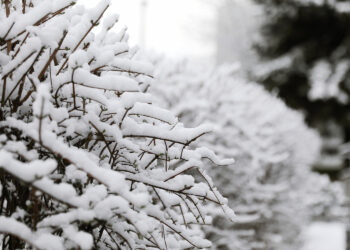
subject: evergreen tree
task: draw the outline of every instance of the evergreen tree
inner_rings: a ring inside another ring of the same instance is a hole
[[[268,90],[277,92],[280,97],[291,107],[305,112],[307,122],[312,126],[318,128],[325,137],[334,135],[334,127],[341,131],[339,137],[344,137],[346,141],[350,141],[350,62],[349,58],[350,52],[350,14],[349,10],[350,2],[337,0],[331,1],[267,0],[255,0],[264,6],[267,19],[261,30],[263,40],[256,47],[262,59],[268,62],[256,70],[255,74]]]

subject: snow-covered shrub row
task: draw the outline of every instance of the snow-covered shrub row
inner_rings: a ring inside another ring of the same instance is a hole
[[[194,141],[211,130],[208,126],[185,128],[171,112],[152,105],[152,95],[146,93],[152,79],[152,69],[150,65],[135,59],[135,51],[128,47],[125,29],[115,32],[111,30],[119,18],[115,15],[101,19],[109,5],[109,1],[102,1],[91,10],[75,4],[73,0],[47,1],[27,1],[1,1],[0,16],[0,147],[0,245],[2,249],[161,249],[179,249],[210,246],[199,226],[211,222],[205,204],[212,203],[220,207],[230,218],[234,214],[226,205],[227,201],[218,192],[203,167],[207,158],[220,165],[230,164],[231,160],[219,160],[210,149],[191,147]],[[201,176],[200,180],[189,173],[190,169]],[[99,30],[95,35],[94,28],[99,25]]]
[[[260,85],[248,82],[239,74],[238,65],[228,65],[213,69],[184,62],[173,62],[155,57],[154,61],[158,66],[155,75],[159,82],[152,85],[152,91],[163,105],[173,110],[187,126],[195,126],[204,122],[215,124],[215,131],[201,140],[202,144],[212,145],[218,155],[225,157],[232,157],[237,161],[233,166],[208,169],[219,189],[229,200],[230,205],[235,209],[237,217],[234,225],[225,222],[221,216],[215,217],[213,223],[215,227],[206,229],[208,237],[214,242],[214,249],[300,249],[299,235],[305,225],[314,217],[328,214],[331,206],[336,207],[341,197],[341,187],[331,184],[328,178],[311,172],[310,166],[318,155],[320,144],[319,136],[304,124],[302,115],[288,108],[282,101],[265,91]]]

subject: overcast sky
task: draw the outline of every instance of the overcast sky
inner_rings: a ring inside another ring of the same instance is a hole
[[[112,12],[120,14],[120,21],[116,27],[127,26],[131,45],[137,45],[156,52],[165,54],[169,57],[178,58],[189,58],[197,61],[203,59],[208,62],[222,63],[217,55],[217,8],[221,0],[111,0],[112,5],[108,10],[106,15]],[[246,45],[249,41],[250,37],[254,34],[249,26],[250,22],[254,21],[256,7],[253,7],[251,0],[231,0],[234,5],[235,21],[231,21],[228,37],[223,39],[229,40],[233,38],[234,42],[226,49],[232,51],[227,55],[240,55],[238,56],[229,56],[235,62],[239,61],[244,63],[246,57],[251,56],[249,49]],[[78,1],[91,8],[98,3],[98,0],[80,0]]]
[[[210,36],[213,29],[215,14],[214,8],[200,0],[112,0],[112,5],[108,12],[116,12],[121,15],[119,25],[124,25],[128,27],[131,45],[143,45],[148,49],[154,50],[161,53],[165,53],[169,56],[174,57],[183,57],[187,56],[202,57],[210,57],[214,55],[215,51],[215,47]],[[93,6],[98,2],[95,0],[79,0],[87,6]],[[141,11],[142,2],[146,2],[145,11]],[[143,36],[141,30],[146,30]],[[144,13],[144,19],[141,13]]]

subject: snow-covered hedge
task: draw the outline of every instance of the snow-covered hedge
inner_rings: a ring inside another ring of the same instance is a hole
[[[33,1],[5,0],[0,4],[0,144],[0,246],[4,249],[20,249],[32,247],[36,249],[179,249],[211,246],[197,225],[211,223],[204,203],[215,203],[230,217],[234,214],[226,205],[226,200],[218,192],[203,167],[207,158],[220,165],[230,164],[231,160],[220,160],[209,149],[191,147],[194,141],[211,130],[208,126],[185,128],[171,112],[152,105],[152,95],[146,93],[152,79],[152,69],[149,64],[135,60],[135,51],[128,48],[125,28],[116,33],[111,30],[119,17],[115,15],[101,19],[109,5],[109,1],[101,1],[95,8],[88,10],[70,0]],[[188,173],[190,169],[196,172],[199,178]],[[101,23],[98,33],[94,33],[94,28]]]
[[[195,126],[204,122],[215,124],[215,131],[201,140],[202,144],[212,145],[218,155],[225,157],[232,157],[237,161],[234,165],[227,167],[217,167],[209,169],[220,190],[228,198],[237,215],[234,225],[225,222],[219,215],[213,221],[215,228],[206,228],[207,234],[214,243],[214,249],[299,249],[299,234],[308,221],[316,216],[327,214],[329,209],[338,205],[341,192],[340,186],[333,186],[326,177],[311,172],[310,166],[317,157],[320,146],[319,136],[304,124],[302,115],[288,108],[282,101],[265,91],[260,85],[248,82],[239,74],[238,65],[227,65],[215,69],[186,62],[176,63],[155,57],[154,61],[158,66],[155,75],[159,82],[152,86],[152,91],[164,106],[173,110],[187,126]]]

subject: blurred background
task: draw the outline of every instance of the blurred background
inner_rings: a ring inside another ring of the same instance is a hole
[[[307,125],[316,130],[321,138],[321,152],[316,162],[309,166],[314,171],[328,176],[331,182],[340,182],[347,199],[350,195],[350,170],[349,166],[350,146],[350,0],[121,0],[113,2],[109,12],[116,12],[120,14],[119,27],[127,25],[131,44],[151,53],[164,55],[175,60],[181,60],[185,58],[198,64],[218,66],[224,64],[239,63],[240,73],[245,78],[261,85],[274,96],[281,98],[287,106],[302,113]],[[339,216],[339,218],[319,217],[309,224],[303,233],[306,239],[303,250],[341,250],[350,249],[349,218]],[[86,6],[93,6],[95,1],[91,0],[82,0]],[[343,206],[348,206],[347,200]]]

